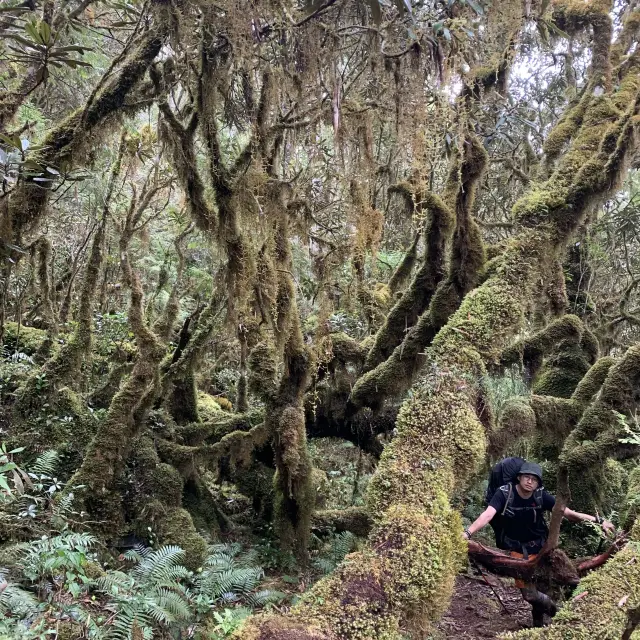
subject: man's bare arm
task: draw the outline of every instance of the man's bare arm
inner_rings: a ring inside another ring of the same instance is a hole
[[[596,516],[574,511],[568,508],[565,508],[564,515],[570,522],[593,522],[601,525],[605,533],[615,533],[615,528],[613,524],[606,520],[597,518]]]
[[[489,523],[492,519],[496,513],[496,509],[492,506],[488,506],[485,510],[465,531],[467,539],[471,537],[475,532],[481,529]]]

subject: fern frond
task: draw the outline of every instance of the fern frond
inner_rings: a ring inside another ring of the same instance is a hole
[[[262,590],[255,593],[247,594],[246,599],[247,603],[252,607],[262,607],[268,604],[280,602],[286,598],[286,594],[282,592],[274,590]]]
[[[34,474],[39,475],[52,476],[55,472],[60,456],[56,450],[48,450],[39,455],[33,464],[29,471]]]
[[[9,584],[6,588],[0,595],[0,612],[4,614],[10,614],[14,617],[21,618],[33,616],[38,610],[39,601],[30,593],[13,584]]]
[[[133,570],[133,575],[138,581],[156,580],[163,579],[164,575],[168,569],[175,567],[182,561],[185,555],[184,551],[180,547],[173,545],[166,545],[147,554]]]
[[[191,611],[188,602],[179,594],[168,589],[158,589],[154,596],[154,603],[165,610],[168,613],[176,620],[189,620],[191,616]]]
[[[115,571],[109,571],[104,575],[98,578],[95,582],[96,588],[104,593],[109,594],[131,591],[135,584],[132,578],[128,575],[122,572],[113,570]]]

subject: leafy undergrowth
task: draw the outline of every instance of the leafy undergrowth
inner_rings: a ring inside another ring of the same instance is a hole
[[[4,557],[11,559],[9,585],[0,596],[0,638],[27,640],[57,638],[61,640],[84,639],[140,640],[150,638],[225,638],[255,609],[272,606],[286,598],[283,592],[261,588],[265,573],[256,563],[256,553],[241,553],[240,544],[212,545],[204,565],[194,573],[182,566],[185,552],[177,546],[165,546],[155,549],[139,546],[121,556],[121,567],[104,570],[95,559],[96,539],[88,534],[67,532],[60,535],[14,546]]]
[[[195,639],[219,640],[227,637],[254,611],[292,604],[314,581],[333,570],[347,554],[357,548],[358,539],[347,531],[323,538],[313,536],[310,563],[302,569],[267,536],[257,539],[245,536],[242,542],[210,545],[206,559],[196,572],[183,567],[185,552],[177,546],[138,546],[120,555],[91,533],[81,530],[83,514],[75,512],[73,492],[60,497],[64,483],[55,476],[60,457],[53,451],[44,452],[24,469],[14,461],[27,453],[21,448],[10,450],[3,444],[0,449],[0,534],[4,541],[0,546],[0,582],[9,584],[0,595],[0,640],[143,640],[149,638],[180,640]],[[150,529],[150,544],[156,539]]]

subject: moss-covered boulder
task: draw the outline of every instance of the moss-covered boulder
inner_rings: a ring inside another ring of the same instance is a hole
[[[219,418],[223,415],[221,406],[217,399],[205,392],[199,391],[197,395],[197,412],[201,421],[206,422]]]
[[[4,346],[9,353],[17,352],[32,356],[36,354],[45,342],[48,336],[47,331],[18,324],[14,322],[6,322],[4,329]]]

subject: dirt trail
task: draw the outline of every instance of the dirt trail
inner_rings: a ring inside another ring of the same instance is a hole
[[[523,600],[519,590],[513,586],[513,581],[508,579],[502,580],[494,575],[486,575],[487,580],[493,585],[493,590],[481,577],[461,576],[457,578],[454,595],[449,609],[437,626],[442,639],[454,638],[467,640],[485,638],[493,638],[504,632],[517,630],[531,625],[531,607]],[[504,605],[498,600],[498,596]]]

